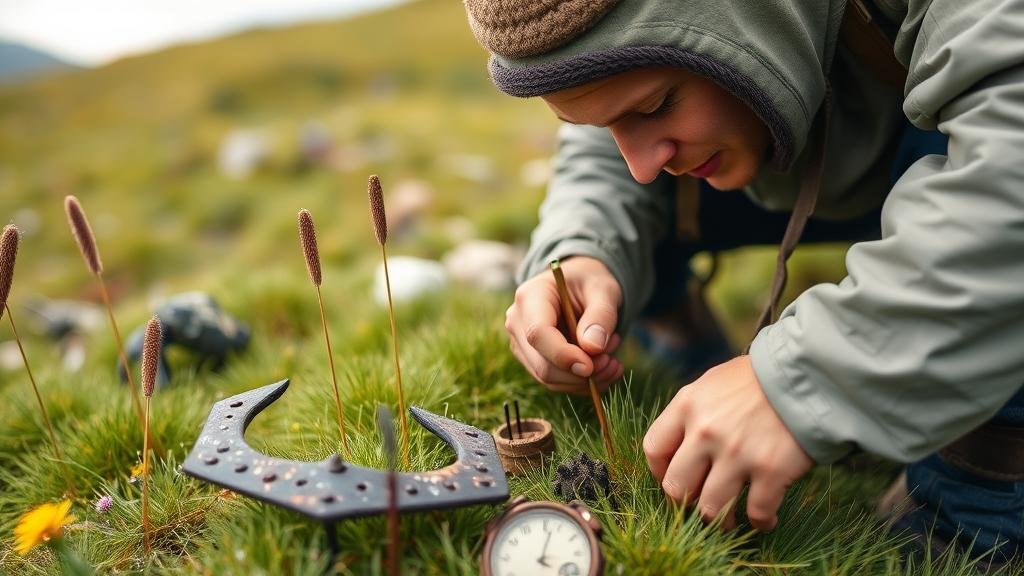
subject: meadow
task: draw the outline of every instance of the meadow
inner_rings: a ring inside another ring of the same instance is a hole
[[[172,355],[174,381],[153,396],[153,435],[161,445],[150,477],[154,550],[143,554],[139,483],[131,478],[144,444],[127,389],[116,378],[117,351],[106,324],[87,336],[85,364],[76,372],[65,371],[54,342],[22,329],[26,349],[76,487],[66,543],[99,573],[219,574],[382,574],[387,541],[382,518],[340,523],[341,554],[331,563],[320,526],[299,516],[200,483],[179,470],[215,400],[290,377],[291,390],[253,422],[245,438],[265,454],[318,461],[340,450],[315,292],[307,277],[295,226],[295,213],[306,207],[316,219],[324,268],[323,290],[354,462],[371,467],[385,466],[373,412],[380,401],[396,409],[387,311],[370,298],[373,271],[379,260],[366,204],[365,178],[376,172],[385,184],[408,182],[429,186],[434,197],[417,227],[389,244],[389,253],[438,258],[457,243],[453,222],[480,238],[525,244],[544,190],[526,167],[542,165],[553,149],[555,121],[540,103],[497,95],[486,76],[486,58],[470,35],[459,2],[425,0],[353,19],[246,33],[0,88],[0,222],[16,222],[24,233],[9,304],[17,320],[29,318],[20,306],[33,295],[99,302],[98,293],[67,228],[61,203],[68,193],[79,197],[92,219],[122,332],[144,323],[161,297],[190,290],[205,290],[254,331],[250,347],[217,373],[198,368],[186,355]],[[872,515],[873,504],[899,468],[867,457],[817,469],[788,495],[777,531],[756,535],[745,524],[728,534],[667,503],[647,470],[639,444],[647,427],[679,385],[632,347],[626,347],[627,375],[604,399],[621,458],[615,465],[617,510],[598,502],[608,574],[972,574],[971,563],[958,555],[902,564],[898,551],[902,538],[884,536]],[[596,457],[604,453],[590,401],[553,395],[531,380],[509,352],[502,321],[511,294],[457,286],[397,308],[406,402],[490,430],[503,421],[502,403],[518,399],[524,416],[543,416],[555,424],[560,460],[583,450]],[[25,510],[62,498],[69,480],[54,457],[25,372],[0,370],[0,571],[11,574],[56,574],[60,565],[44,546],[24,557],[14,552],[12,530]],[[403,566],[407,574],[476,574],[484,526],[501,508],[481,507],[403,516]],[[774,251],[760,248],[727,255],[708,296],[736,344],[744,345],[769,283]],[[842,277],[842,246],[800,248],[794,258],[789,291]],[[268,146],[260,162],[245,177],[226,175],[217,162],[222,139],[237,129],[257,133]],[[435,438],[412,423],[412,469],[440,468],[452,459]],[[301,136],[312,122],[331,137],[332,161],[313,162],[301,152]],[[512,494],[552,500],[551,470],[512,480]],[[103,495],[113,499],[109,512],[98,512],[92,504]],[[0,342],[14,338],[4,318]]]

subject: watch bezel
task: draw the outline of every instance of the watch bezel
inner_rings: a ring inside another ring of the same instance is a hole
[[[598,576],[603,574],[604,560],[600,546],[601,526],[590,510],[580,502],[575,501],[567,505],[551,501],[531,501],[521,496],[511,502],[503,513],[488,524],[485,530],[485,541],[481,556],[481,576],[494,576],[490,562],[497,536],[502,526],[519,516],[537,510],[553,511],[566,515],[580,527],[586,536],[590,547],[590,569],[586,576]]]

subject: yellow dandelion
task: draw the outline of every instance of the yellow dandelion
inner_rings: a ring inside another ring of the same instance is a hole
[[[59,503],[49,503],[41,505],[28,512],[21,517],[14,531],[16,540],[15,549],[20,555],[25,555],[35,547],[52,539],[59,539],[62,535],[62,530],[64,526],[75,521],[75,517],[68,514],[71,506],[70,499]]]
[[[131,468],[130,474],[132,478],[141,478],[146,471],[147,473],[146,466],[143,462],[140,462]]]

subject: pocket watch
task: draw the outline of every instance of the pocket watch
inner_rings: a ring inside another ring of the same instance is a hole
[[[485,531],[485,541],[481,559],[483,576],[595,576],[603,574],[604,559],[600,547],[602,527],[591,511],[581,501],[573,501],[567,505],[549,501],[530,501],[521,495],[511,502],[501,516],[491,521]]]

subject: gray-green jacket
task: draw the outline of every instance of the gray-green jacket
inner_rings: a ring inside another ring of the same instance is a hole
[[[746,193],[770,209],[790,209],[796,195],[808,131],[824,94],[826,73],[831,76],[836,103],[826,148],[825,182],[815,217],[837,219],[859,216],[877,205],[886,194],[891,147],[904,115],[919,128],[940,130],[949,136],[948,156],[928,156],[915,163],[890,191],[882,212],[882,240],[853,245],[847,256],[848,277],[838,284],[821,284],[806,291],[753,340],[750,352],[755,371],[771,403],[807,452],[818,462],[832,462],[855,447],[901,461],[917,460],[985,422],[1024,384],[1024,0],[874,0],[899,30],[894,49],[910,73],[903,95],[888,89],[836,44],[844,0],[790,0],[723,2],[719,0],[624,0],[573,42],[539,56],[491,59],[492,78],[504,91],[523,96],[549,92],[558,73],[594,79],[616,65],[599,55],[626,54],[629,65],[664,64],[686,67],[712,77],[751,106],[773,132],[773,158]],[[520,279],[543,273],[550,258],[589,254],[605,262],[623,287],[622,323],[632,320],[653,290],[653,248],[666,232],[673,178],[665,174],[650,185],[637,185],[605,129],[567,125],[561,129],[555,174]]]

